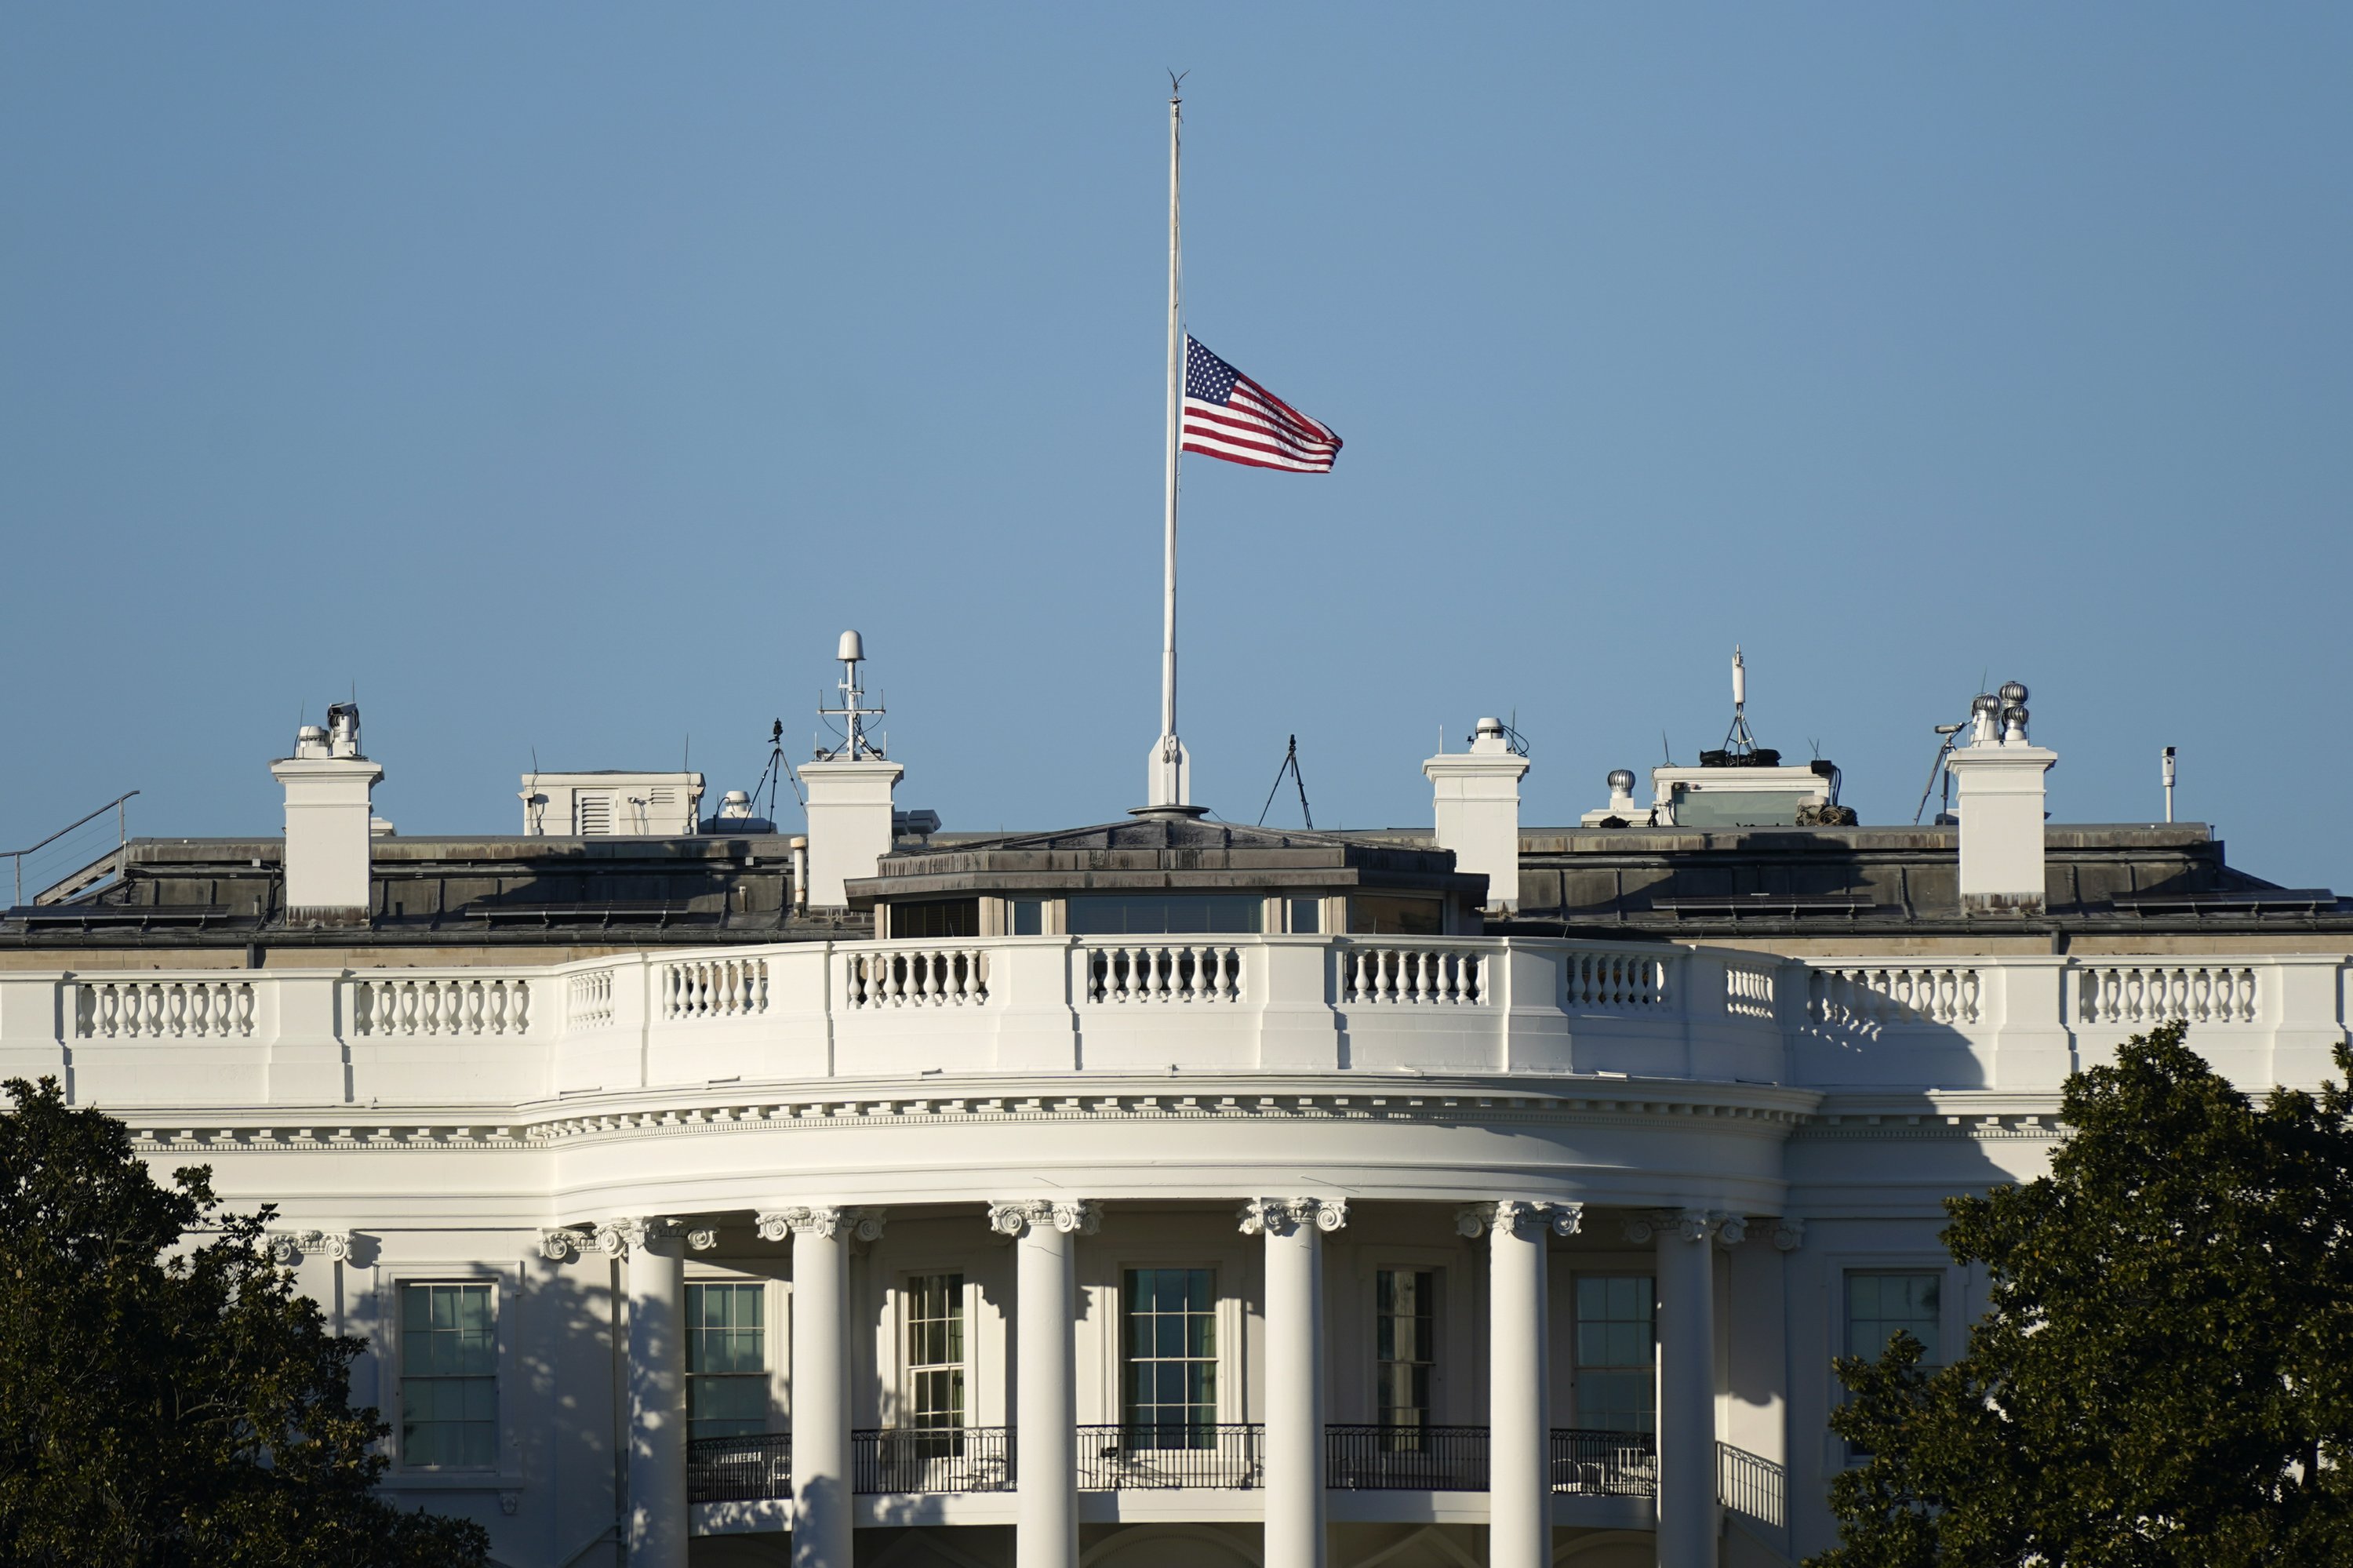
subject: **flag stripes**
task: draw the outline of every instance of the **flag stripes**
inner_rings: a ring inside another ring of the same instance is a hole
[[[1242,464],[1297,472],[1329,472],[1343,443],[1335,431],[1291,407],[1187,335],[1186,381],[1181,426],[1182,450]]]

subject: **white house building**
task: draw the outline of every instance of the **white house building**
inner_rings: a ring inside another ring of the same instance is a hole
[[[418,840],[381,831],[354,712],[271,766],[287,792],[283,840],[135,840],[0,916],[0,1065],[125,1118],[160,1168],[205,1162],[232,1205],[280,1204],[279,1252],[341,1330],[366,1337],[356,1391],[393,1422],[391,1496],[481,1520],[513,1568],[797,1563],[806,1568],[1688,1568],[1788,1563],[1828,1544],[1833,1355],[1876,1352],[1897,1328],[1954,1355],[1985,1285],[1939,1248],[1940,1198],[2042,1170],[2063,1079],[2166,1018],[2244,1086],[2318,1084],[2344,1034],[2353,908],[2236,872],[2201,825],[2044,826],[2046,751],[2029,741],[2022,692],[1985,700],[1953,761],[1958,821],[1925,829],[1853,826],[1834,775],[1744,750],[1612,796],[1576,829],[1520,825],[1521,757],[1500,725],[1430,764],[1435,829],[1326,834],[1237,827],[1173,805],[1064,832],[960,836],[892,806],[899,769],[871,747],[810,766],[813,840],[777,836],[742,805],[698,822],[699,775],[528,775],[522,835]]]

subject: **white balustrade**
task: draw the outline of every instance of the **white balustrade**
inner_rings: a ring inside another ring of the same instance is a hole
[[[1776,1018],[1775,972],[1771,969],[1753,968],[1736,963],[1727,965],[1725,969],[1725,1010],[1730,1016],[1768,1022]]]
[[[1670,1002],[1666,960],[1658,957],[1613,951],[1572,950],[1564,955],[1565,1006],[1572,1012],[1647,1012],[1666,1010]]]
[[[610,1026],[614,1021],[613,1003],[614,971],[610,968],[574,973],[568,978],[566,996],[566,1020],[571,1030],[592,1031]]]
[[[730,957],[669,961],[662,964],[659,990],[660,1017],[672,1022],[755,1017],[767,1012],[769,1001],[767,959],[757,958]]]
[[[1477,949],[1352,945],[1339,950],[1339,994],[1344,1004],[1384,1004],[1483,1005],[1490,1000],[1487,983],[1488,957]]]
[[[1873,1033],[1894,1026],[1927,1024],[1975,1024],[1980,1021],[1984,982],[1977,967],[1918,965],[1892,966],[1836,966],[1814,969],[1809,981],[1808,1017],[1816,1023],[1837,1029]]]
[[[2081,968],[2076,975],[2077,1019],[2083,1023],[2150,1025],[2170,1022],[2249,1023],[2257,1021],[2259,1001],[2255,969],[2241,966],[2097,966]]]
[[[1088,946],[1082,949],[1085,1001],[1095,1003],[1232,1001],[1241,999],[1241,963],[1240,948],[1226,943],[1180,942]]]
[[[200,980],[83,981],[75,987],[72,1028],[77,1038],[224,1038],[250,1036],[255,1029],[256,994],[251,982]]]
[[[521,977],[499,976],[412,977],[396,975],[361,977],[353,981],[352,1017],[354,1033],[361,1037],[474,1037],[524,1034],[531,1024],[531,981]]]
[[[852,1010],[913,1007],[982,1006],[989,1000],[987,957],[977,948],[918,948],[854,951],[846,956],[842,995]]]

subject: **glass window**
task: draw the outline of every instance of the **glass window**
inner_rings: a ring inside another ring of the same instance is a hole
[[[1288,899],[1288,929],[1294,934],[1318,934],[1321,927],[1322,901],[1318,898],[1307,897]]]
[[[687,1380],[690,1438],[750,1436],[765,1432],[770,1401],[764,1319],[765,1286],[755,1283],[690,1283],[687,1287]]]
[[[1925,1347],[1924,1364],[1940,1364],[1940,1273],[1932,1271],[1915,1272],[1851,1271],[1846,1276],[1847,1314],[1846,1354],[1874,1361],[1883,1353],[1896,1331],[1908,1332]]]
[[[1435,1367],[1435,1311],[1438,1275],[1433,1271],[1380,1270],[1376,1274],[1376,1418],[1382,1426],[1419,1428],[1430,1424],[1432,1409],[1432,1383]]]
[[[978,900],[974,898],[894,903],[889,906],[889,929],[892,939],[921,939],[977,937],[979,925]]]
[[[1655,1430],[1654,1287],[1651,1277],[1579,1275],[1576,1283],[1576,1386],[1577,1424],[1584,1428],[1609,1431],[1649,1432]]]
[[[1217,1412],[1214,1273],[1206,1268],[1146,1268],[1124,1272],[1124,1356],[1125,1375],[1123,1399],[1128,1446],[1138,1448],[1188,1448],[1215,1446]]]
[[[1036,936],[1043,934],[1043,902],[1037,899],[1018,899],[1010,902],[1009,914],[1009,934],[1019,936]]]
[[[408,1466],[488,1468],[496,1463],[497,1403],[495,1322],[491,1284],[405,1284],[401,1288],[401,1457]]]
[[[907,1280],[904,1309],[907,1426],[930,1431],[961,1429],[965,1424],[965,1278],[960,1273],[915,1276]]]
[[[1184,933],[1257,933],[1263,929],[1265,899],[1255,895],[1151,895],[1074,896],[1068,901],[1068,931],[1077,935],[1176,934]]]
[[[1404,896],[1358,895],[1348,900],[1348,931],[1362,934],[1438,935],[1443,930],[1442,905],[1438,899]]]

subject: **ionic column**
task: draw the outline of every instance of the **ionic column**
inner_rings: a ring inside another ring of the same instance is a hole
[[[758,1215],[759,1234],[771,1240],[792,1237],[793,1277],[790,1487],[792,1494],[791,1551],[794,1568],[851,1568],[853,1510],[849,1385],[849,1245],[852,1235],[871,1241],[881,1235],[883,1219],[872,1211],[826,1206],[786,1209]]]
[[[1655,1240],[1659,1359],[1657,1558],[1660,1568],[1715,1568],[1718,1531],[1713,1266],[1715,1237],[1720,1233],[1736,1243],[1745,1226],[1741,1220],[1694,1208],[1630,1222],[1626,1232],[1631,1241]]]
[[[1490,1568],[1548,1568],[1552,1555],[1547,1279],[1548,1236],[1575,1234],[1581,1224],[1582,1204],[1511,1200],[1466,1206],[1458,1213],[1458,1230],[1466,1236],[1488,1235],[1490,1258]]]
[[[683,1337],[684,1226],[675,1219],[650,1218],[626,1222],[614,1228],[617,1244],[627,1250],[626,1277],[628,1294],[628,1383],[630,1408],[630,1436],[627,1463],[627,1542],[631,1568],[685,1568],[687,1556],[686,1425]]]
[[[1242,1232],[1265,1235],[1265,1517],[1262,1560],[1266,1568],[1321,1568],[1325,1561],[1321,1236],[1345,1224],[1345,1200],[1308,1198],[1252,1199],[1239,1213]]]
[[[1015,1452],[1017,1499],[1016,1568],[1075,1568],[1078,1559],[1074,1357],[1075,1239],[1096,1232],[1101,1206],[1092,1202],[1029,1200],[991,1203],[988,1219],[993,1230],[1014,1238],[1017,1253]]]

